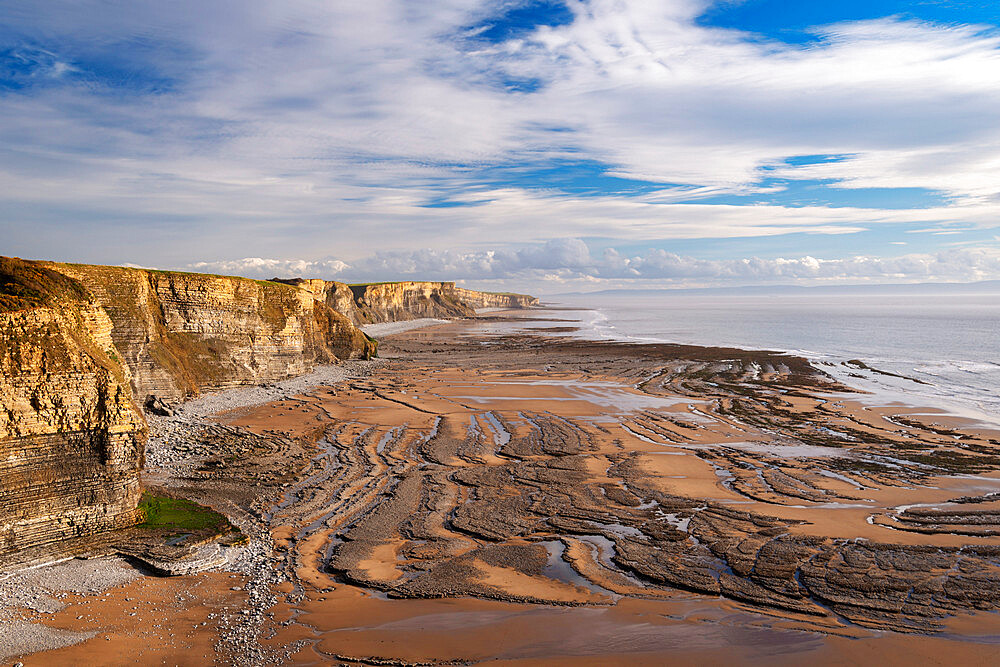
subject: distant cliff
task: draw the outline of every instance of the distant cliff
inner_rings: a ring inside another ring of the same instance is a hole
[[[452,289],[457,298],[477,309],[482,308],[525,308],[539,305],[539,299],[530,295],[511,293],[504,293],[482,292],[455,287],[453,283],[444,283],[452,285]]]
[[[275,279],[276,282],[292,285],[306,291],[359,326],[368,324],[424,318],[448,318],[473,316],[478,308],[516,308],[538,306],[538,298],[521,294],[480,292],[457,287],[453,282],[406,281],[347,285],[339,282],[297,278],[293,279]]]
[[[110,334],[126,365],[131,369],[134,390],[140,401],[150,394],[169,399],[241,385],[262,383],[301,374],[318,364],[372,355],[375,347],[347,318],[308,291],[279,283],[232,277],[102,266],[47,264],[51,268],[79,280],[101,304],[115,326]]]
[[[455,282],[421,282],[406,281],[398,282],[350,285],[361,324],[407,320],[428,317],[439,318],[462,317],[474,315],[477,308],[511,308],[538,305],[538,299],[527,295],[478,292],[456,287]]]

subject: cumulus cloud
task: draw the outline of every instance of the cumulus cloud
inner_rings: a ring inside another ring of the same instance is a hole
[[[331,280],[350,266],[344,262],[333,259],[310,261],[295,259],[289,260],[269,259],[252,257],[239,260],[208,262],[195,262],[186,267],[195,272],[211,272],[229,275],[237,275],[254,278],[295,277],[317,277]]]
[[[602,266],[570,247],[542,249],[548,240],[573,237],[642,241],[850,233],[881,226],[916,227],[958,222],[969,228],[995,228],[1000,216],[1000,35],[974,26],[939,25],[893,18],[818,27],[819,41],[804,48],[696,24],[708,0],[596,0],[568,2],[574,21],[487,45],[469,37],[505,3],[481,0],[339,2],[247,0],[239,5],[189,0],[130,3],[128,12],[104,2],[9,0],[0,11],[0,44],[30,54],[38,66],[13,89],[0,92],[0,224],[8,252],[77,260],[182,265],[224,257],[337,257],[358,271],[408,262],[413,271],[469,262],[490,275],[563,261],[551,271],[582,273],[581,266]],[[480,174],[484,167],[585,159],[609,167],[609,174],[661,184],[640,193],[585,196],[515,180],[497,184]],[[787,205],[768,200],[766,178],[818,181],[847,192],[865,188],[930,188],[946,198],[930,207],[889,209],[863,205]],[[671,259],[624,258],[621,272],[668,270]],[[695,195],[761,194],[760,201],[685,201]],[[788,157],[832,153],[846,158],[812,165],[789,165]],[[536,80],[533,92],[509,87],[504,81]],[[331,265],[316,265],[330,276],[348,273]],[[806,237],[800,255],[819,254]],[[443,196],[456,207],[428,208]]]
[[[955,248],[935,253],[916,253],[892,257],[856,256],[845,258],[819,258],[811,256],[768,258],[753,257],[722,260],[707,260],[656,249],[637,255],[627,255],[610,248],[595,256],[579,239],[561,239],[522,248],[463,252],[427,249],[416,251],[380,253],[351,262],[350,267],[341,261],[265,260],[258,258],[220,262],[200,262],[187,268],[255,277],[315,277],[356,282],[400,279],[423,280],[458,280],[480,285],[493,282],[540,286],[549,290],[569,284],[711,286],[756,283],[820,283],[967,281],[1000,279],[1000,247]]]

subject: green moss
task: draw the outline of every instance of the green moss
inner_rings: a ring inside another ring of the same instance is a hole
[[[365,348],[364,357],[366,359],[378,358],[378,347],[379,343],[378,340],[369,335],[363,331],[360,331],[368,343]]]
[[[139,527],[143,528],[172,531],[177,533],[222,534],[233,532],[235,529],[225,516],[211,509],[188,500],[168,497],[144,491],[138,507],[143,512],[144,520]]]

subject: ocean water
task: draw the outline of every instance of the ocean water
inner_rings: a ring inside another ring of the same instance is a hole
[[[572,335],[586,338],[644,342],[666,342],[788,351],[811,359],[817,366],[850,386],[873,392],[872,400],[938,408],[1000,427],[1000,294],[920,293],[878,294],[737,294],[647,293],[565,296],[546,300],[560,310],[549,311],[553,319],[575,319],[580,330]],[[905,376],[900,378],[844,366],[843,362],[856,359],[878,370]],[[528,327],[557,326],[552,323],[537,322]]]

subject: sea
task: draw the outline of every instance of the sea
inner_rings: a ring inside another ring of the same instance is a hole
[[[552,308],[542,321],[524,322],[524,328],[578,327],[578,331],[565,334],[588,339],[634,342],[662,342],[783,351],[808,358],[814,365],[848,385],[871,393],[865,400],[933,408],[993,427],[1000,427],[1000,292],[968,293],[952,290],[921,292],[910,288],[894,293],[890,291],[841,293],[812,292],[732,293],[650,291],[563,295],[542,300]],[[875,371],[845,363],[856,359]]]

